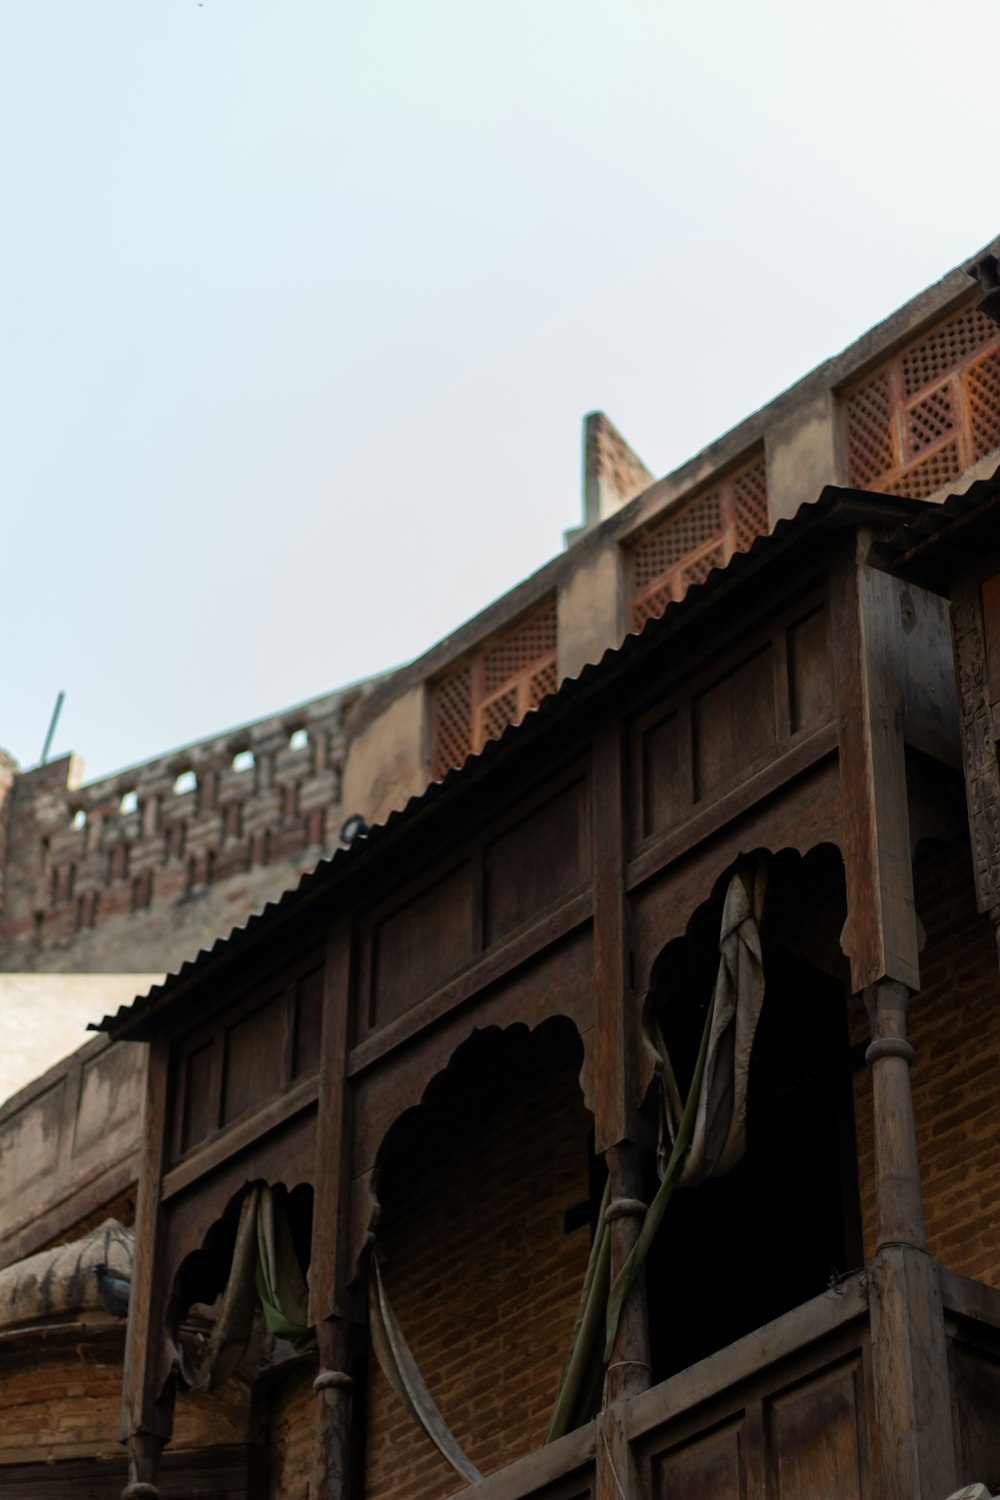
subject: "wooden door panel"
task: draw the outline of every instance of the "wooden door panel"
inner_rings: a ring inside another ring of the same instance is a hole
[[[700,1434],[657,1456],[653,1464],[653,1500],[746,1500],[746,1489],[743,1424],[741,1419],[716,1428],[708,1434]]]
[[[773,1396],[766,1403],[766,1425],[768,1432],[768,1492],[785,1500],[864,1500],[868,1490],[863,1470],[864,1456],[859,1435],[859,1396],[860,1364],[852,1361]]]

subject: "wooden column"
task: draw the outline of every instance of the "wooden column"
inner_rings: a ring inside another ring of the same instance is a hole
[[[351,1482],[353,1381],[350,1364],[354,1329],[350,1317],[363,1318],[365,1311],[352,1306],[347,1284],[352,1269],[348,1262],[350,1191],[350,1103],[346,1079],[352,962],[352,934],[349,920],[334,925],[326,949],[314,1208],[310,1284],[310,1321],[316,1325],[321,1369],[314,1383],[317,1398],[312,1489],[315,1500],[347,1500]]]
[[[914,1052],[906,1039],[905,1022],[910,993],[905,985],[886,979],[864,991],[873,1039],[866,1053],[866,1060],[872,1068],[876,1194],[876,1248],[900,1243],[922,1251],[927,1249],[909,1068]]]
[[[161,1451],[173,1432],[174,1383],[168,1379],[165,1390],[164,1330],[165,1300],[161,1286],[162,1266],[160,1189],[164,1163],[169,1061],[169,1044],[164,1041],[151,1044],[148,1068],[141,1157],[139,1166],[134,1259],[124,1363],[120,1435],[129,1452],[129,1483],[122,1492],[123,1500],[157,1500],[159,1492],[155,1483]]]
[[[651,1378],[649,1324],[644,1269],[623,1307],[605,1377],[602,1406],[597,1418],[596,1471],[596,1500],[632,1500],[639,1488],[634,1458],[627,1436],[627,1407],[629,1400],[649,1387]],[[628,1259],[638,1237],[646,1210],[643,1189],[645,1150],[630,1143],[624,1143],[605,1152],[611,1186],[610,1198],[605,1215],[611,1239],[611,1283]]]
[[[606,1216],[611,1238],[611,1276],[612,1282],[626,1263],[639,1235],[645,1214],[644,1178],[647,1152],[631,1144],[623,1144],[605,1153],[612,1188]],[[650,1340],[647,1307],[645,1269],[632,1292],[623,1307],[606,1377],[605,1392],[607,1404],[629,1399],[650,1386]]]
[[[638,1237],[645,1212],[644,1177],[649,1156],[648,1127],[638,1113],[637,1054],[639,1018],[630,976],[629,911],[624,887],[625,841],[624,747],[617,723],[602,732],[595,742],[593,764],[594,933],[595,1009],[595,1136],[598,1153],[603,1153],[610,1178],[610,1196],[606,1216],[610,1233],[612,1282],[625,1263]],[[641,1275],[623,1307],[605,1379],[603,1407],[597,1419],[596,1500],[629,1500],[637,1491],[634,1463],[627,1439],[625,1416],[627,1402],[650,1385],[650,1345],[645,1273]]]
[[[353,1329],[344,1319],[333,1318],[319,1325],[317,1331],[321,1369],[314,1382],[317,1400],[312,1494],[319,1500],[347,1500],[351,1488],[353,1378],[349,1371]]]
[[[832,635],[838,710],[848,915],[842,942],[851,963],[853,988],[865,998],[873,1037],[867,1055],[873,1071],[877,1253],[868,1268],[880,1500],[939,1500],[955,1488],[955,1465],[943,1316],[937,1263],[927,1254],[909,1068],[912,1052],[904,1032],[909,995],[919,988],[919,945],[914,907],[905,750],[901,600],[893,579],[866,564],[874,536],[861,527],[835,560],[831,573]]]
[[[873,1038],[865,1056],[872,1067],[876,1190],[876,1254],[869,1268],[872,1348],[876,1377],[876,1415],[879,1431],[879,1466],[882,1500],[937,1500],[955,1489],[956,1475],[943,1313],[937,1264],[927,1253],[910,1077],[912,1050],[904,1034],[909,991],[905,985],[886,979],[865,991]]]

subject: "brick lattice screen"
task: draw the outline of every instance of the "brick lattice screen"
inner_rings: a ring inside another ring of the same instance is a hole
[[[433,688],[433,770],[438,779],[454,766],[461,765],[469,754],[478,752],[488,740],[498,737],[509,724],[517,722],[558,686],[556,658],[557,636],[556,605],[554,597],[495,637]]]
[[[968,466],[1000,445],[1000,328],[972,306],[960,312],[909,346],[845,396],[844,423],[849,484],[922,499],[957,479]]]
[[[756,536],[768,531],[766,479],[764,457],[761,453],[750,463],[695,498],[642,535],[629,549],[630,630],[639,631],[649,618],[660,615],[671,600],[680,599],[692,584],[703,582],[714,567],[724,567],[734,552],[747,550]]]

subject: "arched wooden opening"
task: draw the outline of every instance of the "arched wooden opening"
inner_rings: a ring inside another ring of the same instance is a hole
[[[747,1153],[727,1175],[675,1192],[647,1263],[654,1382],[665,1378],[823,1291],[832,1277],[862,1263],[852,1092],[852,1069],[864,1063],[850,1051],[848,1028],[848,971],[837,941],[847,912],[840,852],[827,844],[802,857],[788,850],[770,858],[767,898],[760,929],[766,989],[750,1065],[747,1111]],[[683,1096],[690,1080],[719,963],[718,944],[723,902],[731,871],[692,917],[685,936],[667,945],[654,967],[650,1005],[658,1018]]]
[[[229,1280],[243,1201],[254,1184],[249,1183],[230,1199],[223,1213],[209,1228],[200,1248],[187,1255],[178,1269],[174,1282],[168,1312],[168,1319],[180,1321],[195,1304],[210,1308],[222,1295]],[[303,1275],[307,1277],[310,1261],[314,1191],[311,1184],[301,1183],[290,1188],[279,1182],[270,1185],[279,1210],[287,1221],[296,1258]]]
[[[484,1474],[541,1445],[555,1396],[590,1248],[592,1208],[592,1128],[579,1083],[584,1047],[574,1024],[561,1016],[530,1030],[524,1025],[475,1033],[426,1089],[421,1105],[399,1117],[380,1150],[377,1195],[380,1207],[375,1249],[393,1310],[433,1398],[459,1444]],[[409,1500],[449,1495],[462,1484],[393,1394],[371,1359],[366,1420],[365,1500],[384,1500],[404,1493]]]

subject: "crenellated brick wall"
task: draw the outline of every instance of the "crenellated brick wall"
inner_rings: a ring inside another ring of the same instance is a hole
[[[289,888],[303,871],[337,848],[342,821],[341,780],[351,712],[366,690],[365,684],[183,748],[98,781],[82,783],[77,759],[71,755],[13,777],[0,871],[5,899],[0,910],[0,970],[166,971],[245,920],[250,911]],[[0,764],[0,818],[3,812],[4,766]]]

